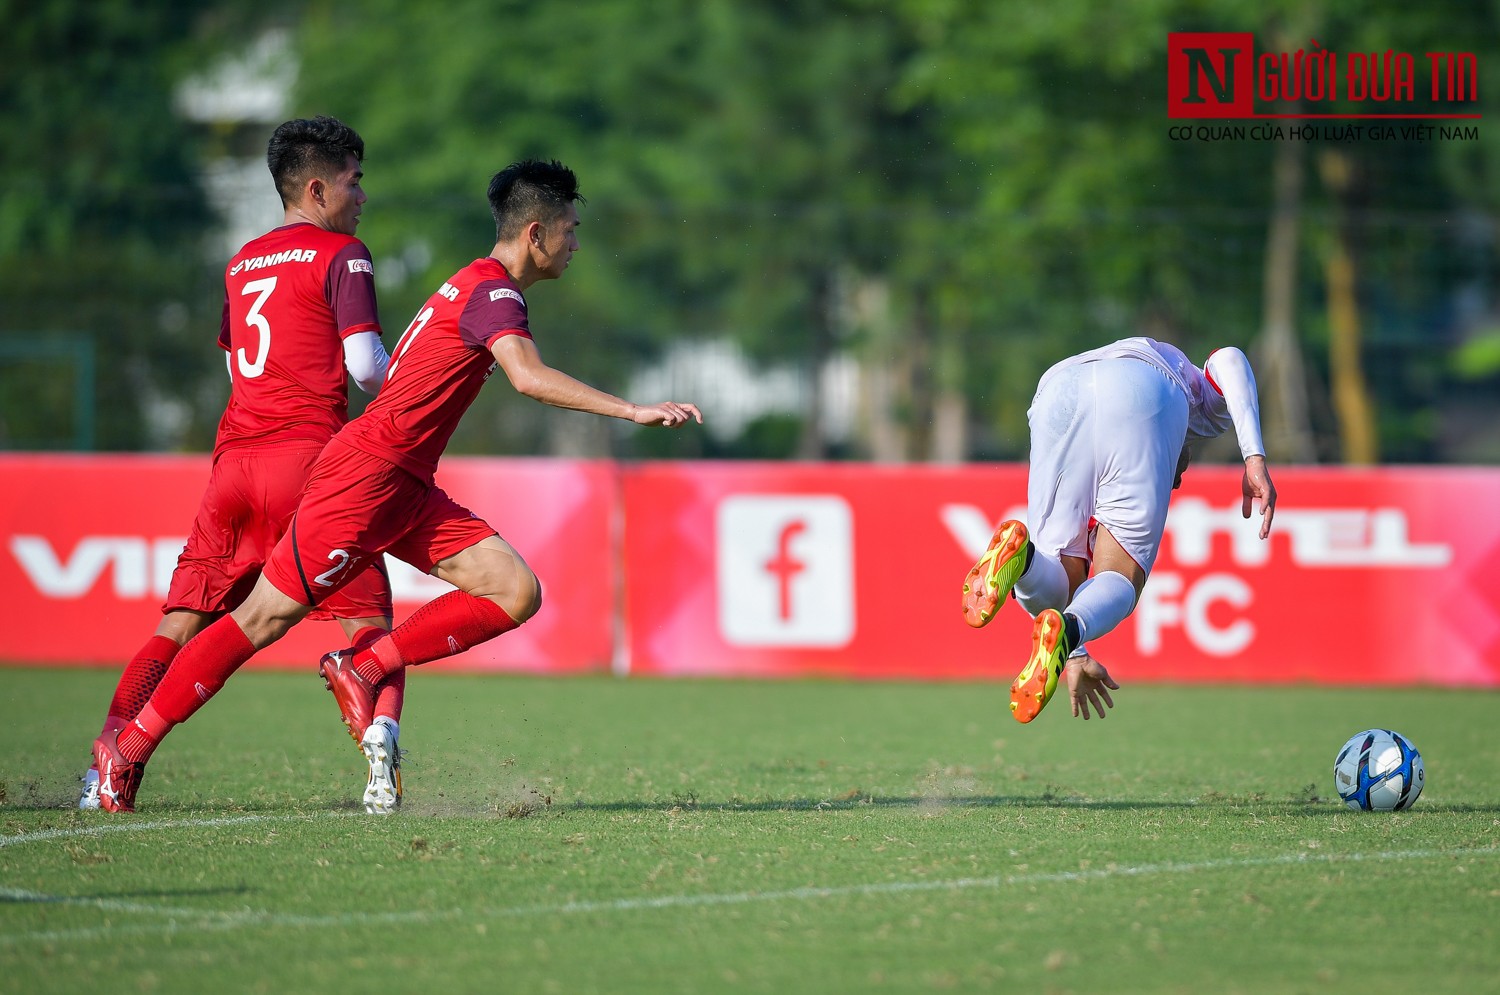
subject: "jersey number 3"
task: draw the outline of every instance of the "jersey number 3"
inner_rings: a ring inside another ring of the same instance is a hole
[[[249,360],[245,349],[241,348],[236,351],[238,369],[245,378],[254,378],[260,376],[264,370],[271,344],[271,331],[269,323],[260,311],[277,285],[277,278],[273,277],[247,282],[241,292],[242,296],[257,295],[245,317],[246,324],[259,332],[259,346],[255,360]]]

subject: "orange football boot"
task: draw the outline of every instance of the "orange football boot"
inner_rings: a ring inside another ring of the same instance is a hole
[[[1024,723],[1032,721],[1045,706],[1054,694],[1068,657],[1073,648],[1069,643],[1062,614],[1054,609],[1045,609],[1036,618],[1033,626],[1031,655],[1029,661],[1011,685],[1011,710],[1017,721]]]
[[[966,576],[963,591],[963,611],[966,622],[973,627],[983,627],[993,618],[1000,604],[1009,593],[1025,569],[1029,542],[1026,526],[1018,520],[1008,520],[1001,523],[995,532],[986,551]]]

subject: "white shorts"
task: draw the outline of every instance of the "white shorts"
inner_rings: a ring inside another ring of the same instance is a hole
[[[1041,552],[1092,559],[1090,528],[1095,521],[1109,532],[1145,572],[1150,572],[1162,539],[1177,462],[1186,435],[1187,398],[1163,370],[1137,359],[1113,358],[1061,367],[1043,381],[1028,412],[1031,440],[1028,486],[1028,525],[1032,540]]]

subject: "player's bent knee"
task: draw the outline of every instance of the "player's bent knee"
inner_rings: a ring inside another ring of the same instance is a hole
[[[313,609],[280,592],[263,575],[246,600],[231,613],[248,640],[259,650],[278,640]]]
[[[500,565],[463,577],[468,583],[455,585],[471,596],[489,601],[501,607],[518,625],[533,616],[540,607],[540,584],[534,573],[517,557]]]
[[[541,588],[539,579],[529,569],[522,566],[514,580],[513,589],[504,600],[497,598],[493,599],[519,624],[529,619],[541,608]]]

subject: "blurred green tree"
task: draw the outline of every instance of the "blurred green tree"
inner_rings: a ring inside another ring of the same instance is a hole
[[[669,366],[675,343],[731,339],[751,362],[799,371],[804,411],[752,413],[739,440],[692,432],[671,439],[543,409],[501,390],[485,392],[454,443],[458,452],[732,455],[781,454],[909,459],[1018,458],[1026,449],[1025,413],[1037,375],[1060,356],[1123,335],[1152,334],[1178,342],[1197,358],[1214,344],[1240,344],[1258,354],[1270,435],[1285,459],[1422,460],[1485,450],[1454,427],[1494,414],[1495,249],[1500,136],[1485,130],[1478,141],[1169,141],[1164,39],[1171,30],[1251,31],[1268,47],[1311,47],[1314,37],[1343,52],[1476,50],[1482,70],[1500,61],[1500,7],[1443,0],[1417,7],[1380,0],[1352,9],[1282,0],[1251,7],[1235,0],[1148,0],[1109,9],[1081,0],[1027,6],[1014,0],[596,1],[559,6],[462,0],[435,9],[371,0],[355,16],[328,0],[274,0],[257,8],[0,1],[9,31],[0,42],[0,334],[9,343],[81,334],[98,356],[98,446],[209,445],[225,387],[214,347],[222,259],[204,240],[215,223],[197,183],[204,160],[240,138],[187,124],[171,105],[174,84],[272,22],[294,25],[299,67],[292,116],[335,113],[365,135],[370,205],[360,231],[374,251],[389,342],[440,279],[492,244],[483,191],[492,172],[520,157],[558,157],[578,169],[587,196],[580,256],[563,286],[533,289],[543,353],[600,386],[622,393],[641,370]],[[59,417],[78,381],[12,365],[0,418],[13,446]],[[819,395],[835,357],[857,368],[859,423],[852,438],[837,442]],[[1482,107],[1500,93],[1500,77],[1481,71]],[[732,385],[704,387],[710,409]]]
[[[1449,311],[1495,269],[1493,192],[1475,179],[1495,170],[1495,145],[1424,140],[1168,141],[1164,41],[1170,31],[1249,31],[1271,49],[1330,47],[1347,52],[1479,50],[1481,66],[1498,62],[1495,5],[1374,3],[1341,10],[1291,1],[1248,6],[1231,0],[1162,0],[1106,8],[1081,0],[1059,0],[1041,9],[1013,2],[907,0],[897,8],[921,44],[906,73],[905,92],[936,104],[949,146],[977,164],[974,237],[960,246],[932,245],[939,270],[954,275],[945,299],[963,302],[941,319],[969,358],[967,394],[985,413],[977,452],[1014,456],[1024,444],[1024,413],[1036,374],[1061,355],[1122,335],[1149,334],[1178,342],[1199,358],[1214,344],[1239,344],[1257,354],[1273,448],[1295,460],[1430,459],[1438,430],[1442,357],[1463,326]]]
[[[0,7],[5,29],[0,39],[0,179],[0,336],[14,355],[31,346],[45,350],[81,341],[85,355],[91,348],[100,373],[82,411],[95,422],[89,434],[100,449],[127,449],[152,443],[151,425],[209,425],[191,437],[198,446],[212,440],[213,416],[196,404],[194,391],[212,357],[219,303],[204,291],[208,275],[201,257],[202,240],[213,219],[197,185],[195,134],[173,108],[172,93],[189,51],[198,51],[200,20],[176,5],[134,5],[63,0],[22,3],[6,1]],[[0,430],[0,446],[53,445],[79,428],[48,423],[71,417],[70,398],[47,399],[47,385],[14,376],[5,385],[12,405]],[[76,389],[75,369],[58,374],[68,393]]]
[[[608,389],[623,390],[633,368],[656,361],[676,338],[733,336],[751,358],[816,369],[837,349],[859,349],[867,332],[846,302],[905,261],[897,239],[903,212],[929,209],[942,178],[929,176],[936,136],[924,130],[922,115],[889,99],[897,68],[910,50],[898,23],[872,4],[839,0],[761,5],[722,0],[541,6],[518,3],[456,3],[437,13],[389,0],[372,0],[358,45],[334,31],[342,8],[320,4],[303,25],[299,103],[349,117],[371,142],[371,222],[366,236],[380,259],[412,257],[429,261],[411,288],[382,289],[384,303],[410,312],[441,277],[491,244],[483,192],[490,174],[516,158],[557,156],[577,169],[589,200],[580,236],[584,249],[563,290],[537,287],[539,343],[545,354],[566,355],[568,368]],[[492,415],[471,419],[458,443],[487,451],[499,430],[514,444],[537,443],[536,414],[487,396]],[[798,454],[829,455],[815,376],[807,376],[808,402]],[[583,421],[546,414],[570,432],[586,431]],[[871,323],[882,330],[891,324],[881,313]]]

